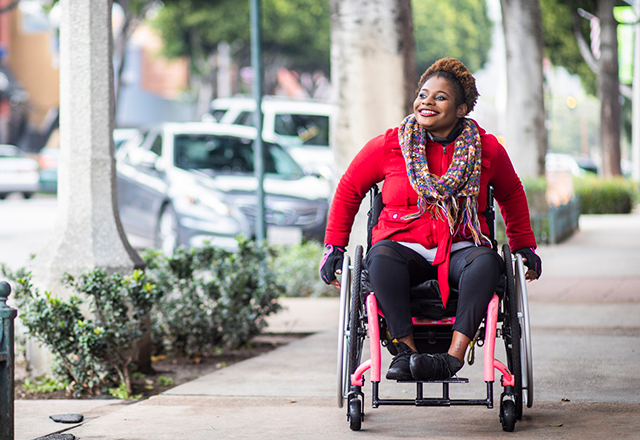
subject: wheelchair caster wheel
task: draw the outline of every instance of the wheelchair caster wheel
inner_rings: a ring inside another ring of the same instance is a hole
[[[361,428],[361,424],[363,416],[362,412],[361,403],[360,399],[354,398],[349,401],[349,425],[351,430],[355,431],[359,431]]]
[[[515,403],[511,400],[505,400],[501,403],[500,420],[504,431],[509,432],[513,432],[515,427],[516,419],[516,408]]]

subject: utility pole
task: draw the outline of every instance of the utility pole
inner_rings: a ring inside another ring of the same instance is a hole
[[[257,182],[257,212],[255,224],[256,239],[260,244],[266,239],[265,224],[264,181],[264,152],[262,134],[263,117],[261,108],[262,98],[262,74],[261,51],[261,25],[260,0],[250,0],[251,42],[251,61],[253,73],[252,90],[256,106],[254,114],[254,125],[256,129],[256,137],[254,143],[254,171]]]
[[[636,21],[634,25],[634,56],[632,90],[632,143],[631,147],[632,169],[632,178],[636,181],[640,181],[640,0],[636,0],[633,4]]]

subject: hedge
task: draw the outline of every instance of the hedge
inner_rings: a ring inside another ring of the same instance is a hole
[[[588,177],[574,179],[574,190],[576,195],[580,200],[582,214],[623,214],[630,213],[638,201],[638,184],[632,181],[622,178],[614,178],[602,179],[595,177],[588,176]]]

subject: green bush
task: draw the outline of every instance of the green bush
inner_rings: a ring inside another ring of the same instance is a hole
[[[339,296],[339,290],[332,286],[326,285],[321,279],[319,273],[319,265],[322,260],[324,249],[321,243],[310,241],[303,244],[294,246],[280,247],[276,248],[277,255],[274,261],[274,270],[278,280],[285,287],[285,295],[291,297],[304,297],[335,296]]]
[[[529,209],[531,213],[548,212],[549,208],[546,198],[547,183],[545,177],[524,177],[522,181],[527,198]]]
[[[46,375],[42,375],[35,378],[33,382],[28,378],[24,379],[23,388],[27,391],[33,393],[49,393],[60,390],[64,390],[68,384],[64,382],[55,379]]]
[[[638,198],[638,187],[634,182],[621,178],[617,178],[601,179],[596,177],[574,178],[574,189],[577,196],[580,200],[582,214],[611,214],[630,213],[637,202]]]
[[[131,395],[130,391],[126,387],[124,383],[122,383],[117,387],[113,388],[109,388],[108,393],[113,397],[120,399],[132,399],[137,400],[141,398],[142,394],[135,395]]]
[[[21,269],[12,274],[3,264],[1,273],[16,284],[15,297],[21,313],[20,317],[29,335],[39,340],[54,353],[56,360],[54,371],[57,377],[69,384],[68,388],[77,398],[85,391],[92,395],[99,391],[105,391],[108,386],[120,384],[131,393],[130,371],[132,366],[133,346],[147,330],[145,324],[146,318],[160,293],[146,278],[144,272],[137,270],[130,276],[124,277],[118,274],[109,275],[101,268],[80,276],[77,281],[68,274],[63,277],[63,283],[75,290],[80,296],[73,295],[66,299],[55,298],[48,292],[42,293],[31,284],[31,273]],[[86,300],[91,314],[90,319],[82,314]]]
[[[194,249],[180,248],[173,257],[168,258],[155,251],[148,251],[143,256],[149,275],[164,293],[152,314],[152,326],[154,330],[154,340],[166,349],[192,356],[211,351],[218,347],[237,347],[246,343],[266,326],[265,317],[281,309],[276,299],[284,292],[284,288],[276,282],[276,276],[270,266],[273,255],[270,250],[240,237],[238,251],[232,252],[210,246]]]
[[[148,329],[149,315],[152,323],[152,340],[174,351],[191,355],[242,345],[262,330],[266,324],[264,318],[280,309],[277,299],[284,291],[271,267],[274,254],[271,250],[240,238],[238,251],[230,252],[209,246],[192,250],[181,249],[170,259],[153,250],[143,256],[148,266],[145,272],[136,270],[129,276],[109,275],[101,268],[75,278],[66,274],[62,281],[78,293],[64,300],[47,293],[42,294],[32,285],[30,272],[23,269],[13,272],[4,265],[0,265],[3,276],[13,282],[13,292],[27,335],[37,339],[55,354],[54,372],[59,380],[69,384],[68,388],[76,398],[83,394],[109,393],[120,398],[131,398],[131,387],[133,346]]]

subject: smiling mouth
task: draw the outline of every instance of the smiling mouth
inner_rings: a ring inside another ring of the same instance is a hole
[[[421,109],[423,110],[419,110],[419,114],[422,116],[426,117],[430,116],[434,116],[438,114],[438,112],[426,109]]]

